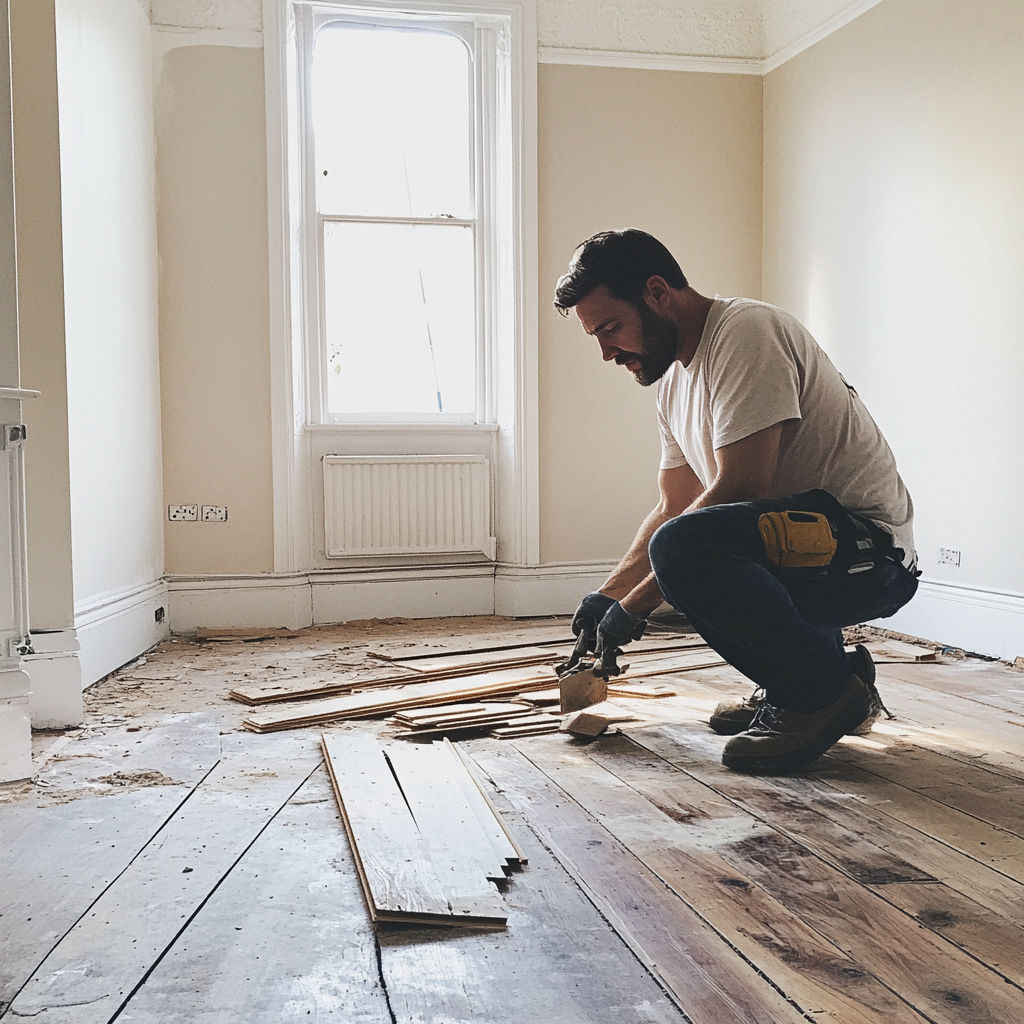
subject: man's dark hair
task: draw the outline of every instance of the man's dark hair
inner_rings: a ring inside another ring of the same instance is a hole
[[[676,260],[663,244],[647,232],[634,228],[627,229],[601,232],[589,238],[578,246],[573,255],[566,273],[559,278],[555,289],[554,306],[564,315],[597,287],[605,284],[614,296],[639,308],[649,277],[660,276],[673,288],[682,289],[687,287],[687,280]]]

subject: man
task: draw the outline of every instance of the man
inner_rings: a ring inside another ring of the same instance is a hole
[[[565,316],[574,307],[585,332],[598,340],[604,359],[625,367],[643,387],[659,381],[658,412],[662,449],[659,504],[643,522],[631,547],[602,588],[584,598],[573,620],[573,632],[591,629],[596,655],[629,642],[663,598],[686,616],[707,642],[760,688],[748,701],[720,704],[711,719],[716,731],[733,735],[724,746],[723,763],[733,769],[766,772],[797,770],[814,760],[844,735],[869,725],[882,706],[874,686],[874,664],[863,646],[846,655],[841,626],[894,614],[917,589],[912,527],[913,507],[888,445],[861,400],[802,325],[783,310],[751,299],[709,299],[693,290],[667,248],[646,232],[629,229],[597,234],[579,246],[555,289],[555,305]]]

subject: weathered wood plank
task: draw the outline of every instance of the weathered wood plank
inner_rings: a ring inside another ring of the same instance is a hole
[[[0,830],[5,838],[0,848],[0,990],[0,1015],[53,948],[154,835],[221,755],[219,729],[212,716],[199,713],[172,716],[139,732],[127,733],[123,726],[93,731],[66,745],[38,776],[45,788],[17,802],[0,805]],[[107,777],[126,784],[124,788],[91,780]]]
[[[419,683],[312,702],[273,711],[252,714],[242,723],[247,729],[257,732],[277,731],[332,721],[387,714],[408,708],[437,705],[516,693],[525,690],[546,688],[557,678],[551,666],[537,666],[489,673],[452,680]]]
[[[167,952],[118,1019],[140,1024],[225,1024],[229,1022],[342,1021],[346,1024],[390,1024],[391,1018],[379,976],[372,927],[367,918],[358,877],[343,839],[327,772],[321,767],[312,775],[254,843]]]
[[[495,848],[510,864],[521,866],[528,864],[528,858],[515,835],[506,822],[493,797],[479,777],[470,758],[463,752],[462,748],[445,739],[443,743],[449,751],[462,765],[465,770],[465,789],[467,798],[483,827],[491,835]],[[500,830],[492,833],[491,829],[495,826]]]
[[[932,798],[915,792],[839,758],[827,755],[818,763],[815,774],[820,779],[878,809],[890,818],[948,845],[973,859],[990,866],[1019,882],[1024,882],[1024,839]]]
[[[1021,1004],[1022,993],[1001,976],[961,952],[784,835],[747,819],[737,819],[735,807],[722,806],[718,814],[691,818],[684,827],[674,823],[661,829],[663,847],[675,842],[681,849],[715,853],[858,963],[930,1020],[954,1022],[1003,1019]],[[640,853],[633,843],[644,843],[643,861],[650,866],[668,860],[658,843],[653,823],[644,816],[633,795],[596,780],[581,756],[555,758],[552,753],[539,765],[589,809],[594,811],[621,840],[628,830],[631,848]],[[639,773],[639,781],[664,795],[670,789],[690,795],[700,783],[677,771],[674,783],[662,777],[656,786],[649,773]],[[869,1010],[880,1012],[877,990],[866,1003]],[[593,746],[599,750],[604,744],[599,739]],[[851,1012],[844,1006],[839,1019]]]
[[[521,838],[523,858],[529,858],[530,870],[514,875],[505,898],[508,915],[508,931],[479,931],[403,928],[378,931],[381,971],[396,1024],[637,1024],[691,1024],[570,877],[503,798],[491,790],[501,812]],[[726,1013],[717,1024],[736,1020]]]
[[[235,734],[225,738],[223,758],[164,827],[50,953],[13,1002],[9,1012],[16,1016],[46,1015],[46,1021],[71,1024],[106,1024],[172,943],[179,932],[231,870],[236,861],[319,762],[319,754],[306,737],[289,737],[284,743]]]
[[[839,744],[830,753],[830,757],[857,766],[865,771],[1009,832],[1024,839],[1024,787],[1016,780],[1009,779],[982,766],[960,763],[933,751],[913,744],[898,741],[887,743],[883,750],[873,745]]]
[[[742,813],[711,792],[699,793],[700,785],[667,766],[654,777],[644,772],[633,773],[646,780],[662,806],[656,807],[629,785],[579,751],[549,747],[543,751],[533,747],[527,754],[545,773],[600,822],[620,842],[785,993],[806,1013],[825,1013],[842,1022],[921,1021],[922,1015],[893,996],[862,956],[852,955],[846,945],[802,920],[776,892],[755,883],[743,864],[727,853],[738,844],[775,836],[771,829]],[[622,773],[631,774],[625,761]],[[590,747],[604,746],[600,739]]]
[[[517,751],[505,744],[474,741],[468,753],[496,785],[498,791],[514,805],[637,956],[651,970],[695,1024],[805,1022],[806,1018],[743,957],[737,957],[733,947],[692,908],[570,797]],[[721,888],[728,891],[727,879]]]
[[[926,878],[930,875],[944,883],[949,913],[962,915],[961,896],[971,904],[1004,919],[1011,927],[1024,925],[1024,885],[956,850],[940,840],[913,829],[897,827],[884,811],[848,794],[809,773],[804,776],[752,777],[726,770],[702,754],[702,742],[708,739],[694,727],[673,726],[647,730],[629,730],[630,739],[653,751],[719,793],[762,818],[866,884],[882,886],[910,876],[906,865]],[[895,866],[878,863],[869,869],[851,864],[850,855],[859,856],[865,842],[897,858]],[[931,889],[933,910],[943,891]],[[715,736],[712,743],[716,746],[722,741]]]
[[[451,875],[452,862],[445,858],[446,851],[434,848],[428,819],[419,828],[410,802],[399,781],[399,769],[394,770],[377,740],[366,732],[354,729],[343,732],[323,732],[322,741],[327,763],[352,850],[361,877],[371,918],[375,921],[423,923],[453,926],[497,926],[506,920],[499,896],[482,873],[475,889],[463,877]],[[396,748],[395,753],[401,765],[404,750]],[[414,748],[405,748],[412,757],[420,753]]]
[[[442,744],[414,745],[391,744],[386,750],[420,833],[427,842],[438,874],[451,897],[474,901],[479,905],[489,904],[492,916],[503,916],[501,902],[489,880],[505,883],[506,859],[497,853],[489,837],[483,830],[467,799],[456,773],[464,773],[465,769]]]
[[[871,887],[880,895],[913,917],[924,926],[960,947],[1019,986],[1024,986],[1024,929],[940,883],[923,883],[895,882]]]

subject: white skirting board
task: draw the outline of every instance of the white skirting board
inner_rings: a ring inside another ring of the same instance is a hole
[[[573,614],[583,596],[601,586],[617,563],[615,562],[587,562],[557,563],[530,567],[498,565],[495,578],[494,599],[496,614],[521,617]]]
[[[495,614],[522,617],[571,614],[582,596],[602,583],[615,563],[585,562],[523,567],[482,563],[439,566],[375,569],[315,570],[308,573],[168,578],[170,625],[174,632],[190,632],[201,626],[218,628],[269,627],[301,628],[305,626],[369,618],[398,617],[416,618]]]
[[[34,654],[22,656],[22,666],[30,677],[29,712],[33,729],[59,729],[78,726],[83,722],[82,682],[79,643],[74,628],[31,633]]]
[[[1024,655],[1024,595],[989,591],[959,586],[941,581],[921,579],[917,593],[910,603],[892,617],[876,620],[876,625],[976,653],[1009,660]]]
[[[167,586],[163,578],[148,583],[76,603],[75,618],[77,635],[80,646],[81,687],[88,686],[141,655],[168,635]],[[162,607],[165,613],[158,618],[158,611]]]

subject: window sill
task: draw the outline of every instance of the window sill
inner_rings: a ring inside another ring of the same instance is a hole
[[[354,433],[393,434],[408,434],[412,433],[433,434],[456,434],[467,435],[495,433],[499,430],[498,424],[460,423],[443,422],[434,424],[427,422],[391,423],[338,422],[319,424],[306,424],[305,431],[312,434],[350,434]]]

